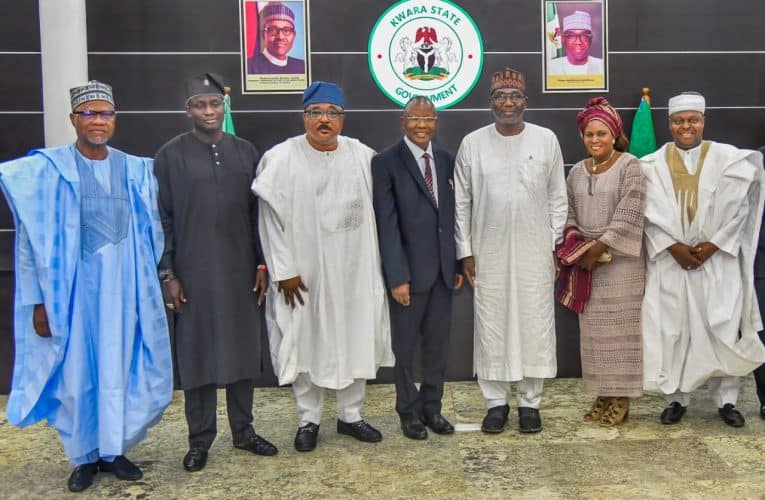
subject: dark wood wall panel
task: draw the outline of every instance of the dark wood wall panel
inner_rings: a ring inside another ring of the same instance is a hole
[[[2,83],[2,91],[0,91],[0,111],[15,111],[42,110],[42,89],[40,55],[36,53],[20,54],[0,54],[0,66],[11,73],[13,77],[4,77]],[[62,99],[68,99],[67,89],[62,90]]]
[[[238,0],[142,0],[114,2],[87,0],[89,74],[114,85],[119,115],[113,145],[135,154],[152,156],[165,141],[190,127],[184,112],[183,82],[187,77],[207,70],[222,73],[233,90],[234,119],[239,135],[252,140],[261,152],[290,136],[302,133],[300,95],[241,96],[238,19]],[[765,51],[761,25],[765,15],[765,0],[609,0],[610,91],[605,95],[621,112],[629,130],[642,86],[651,87],[658,143],[667,142],[666,105],[668,98],[683,90],[697,90],[708,98],[705,137],[749,148],[765,145]],[[529,97],[527,120],[552,129],[558,136],[567,165],[585,156],[574,121],[577,112],[593,94],[542,94],[540,1],[536,0],[456,0],[476,21],[483,35],[485,54],[484,75],[472,93],[454,108],[441,113],[438,137],[442,144],[455,152],[464,134],[492,121],[487,102],[489,75],[507,64],[526,73]],[[378,0],[311,0],[311,41],[313,78],[339,82],[346,90],[348,105],[345,133],[379,149],[400,138],[399,110],[378,90],[368,72],[366,52],[369,33],[378,15],[392,3]],[[0,0],[0,64],[13,70],[3,73],[0,97],[0,161],[20,156],[43,143],[38,1]],[[0,232],[0,393],[9,374],[12,352],[10,316],[12,289],[12,231]],[[456,297],[448,377],[455,379],[472,377],[472,314],[470,290],[463,290]],[[560,307],[557,312],[559,376],[579,375],[577,318]],[[0,206],[0,229],[12,229],[13,223],[4,202]],[[274,384],[274,375],[264,374],[260,384]],[[382,370],[380,380],[392,381],[391,371]],[[261,361],[269,371],[268,358]]]
[[[199,52],[238,51],[240,47],[238,26],[239,10],[237,0],[135,0],[118,2],[95,0],[87,0],[88,48],[89,52],[106,52],[134,51],[149,52],[164,51]]]
[[[0,161],[4,161],[24,155],[33,148],[41,147],[44,143],[43,136],[43,115],[39,113],[20,114],[14,113],[7,114],[3,113],[0,116]],[[0,218],[0,228],[5,227],[5,219]]]
[[[609,0],[610,42],[610,51],[763,51],[762,21],[765,17],[765,2],[757,0]]]
[[[40,51],[38,2],[33,0],[0,0],[0,37],[0,51]],[[7,82],[7,77],[3,77],[3,83]]]
[[[14,352],[13,321],[13,316],[12,305],[15,285],[12,271],[4,271],[0,273],[0,394],[7,394],[10,390],[13,366]]]

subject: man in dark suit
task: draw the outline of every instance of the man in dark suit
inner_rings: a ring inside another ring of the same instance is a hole
[[[393,349],[395,356],[396,410],[399,414],[404,435],[413,439],[427,439],[426,425],[439,434],[452,434],[455,428],[440,414],[451,324],[452,292],[462,286],[462,276],[458,273],[454,234],[453,155],[432,142],[438,120],[434,105],[429,99],[420,96],[410,99],[400,120],[405,137],[380,153],[372,159],[374,205],[384,274],[390,295],[390,311]],[[412,367],[415,343],[418,335],[422,335],[422,383],[419,390],[415,387]]]
[[[760,229],[759,238],[755,259],[754,269],[755,287],[761,314],[765,315],[765,214],[763,214],[763,224]],[[760,405],[760,417],[765,420],[765,363],[758,368],[754,370],[754,375],[757,393]],[[760,339],[765,345],[765,330],[759,332]],[[765,145],[759,151],[765,156]]]

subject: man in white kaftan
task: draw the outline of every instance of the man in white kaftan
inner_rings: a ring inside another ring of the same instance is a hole
[[[646,389],[657,389],[666,395],[669,405],[661,415],[662,424],[674,424],[680,421],[690,401],[690,393],[708,381],[708,386],[715,394],[719,415],[726,424],[736,427],[744,426],[744,417],[735,408],[740,382],[738,377],[749,374],[765,360],[765,349],[757,336],[761,321],[753,285],[753,264],[761,218],[765,182],[759,153],[703,139],[705,99],[697,93],[684,93],[669,100],[669,127],[674,141],[640,160],[648,180],[645,229],[647,253],[646,286],[643,307],[644,364]]]
[[[305,135],[294,137],[274,147],[263,156],[252,188],[260,200],[260,231],[265,258],[272,278],[266,312],[272,359],[280,384],[291,384],[296,398],[299,424],[294,446],[299,452],[315,449],[322,412],[324,387],[336,390],[339,415],[337,431],[367,442],[380,441],[381,434],[362,419],[360,412],[364,398],[366,379],[375,379],[378,366],[393,366],[388,308],[381,267],[372,200],[371,160],[375,152],[357,140],[342,136],[344,98],[339,86],[316,81],[306,91],[303,98]]]
[[[539,432],[542,426],[539,412],[544,378],[553,378],[557,372],[554,314],[554,244],[562,235],[567,215],[567,199],[562,157],[558,142],[553,131],[522,121],[526,106],[525,79],[521,73],[507,68],[493,76],[490,103],[496,122],[473,132],[463,139],[455,164],[456,228],[457,254],[469,283],[474,286],[474,371],[488,406],[488,412],[482,424],[483,432],[496,433],[504,430],[509,412],[507,397],[511,382],[517,381],[519,426],[521,432]]]

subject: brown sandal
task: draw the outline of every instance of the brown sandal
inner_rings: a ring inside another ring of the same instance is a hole
[[[605,427],[610,427],[615,426],[627,419],[629,412],[629,398],[611,398],[609,406],[606,412],[602,416],[598,425]]]
[[[591,410],[582,417],[585,422],[590,422],[599,421],[603,415],[609,403],[610,398],[598,397],[594,400]]]

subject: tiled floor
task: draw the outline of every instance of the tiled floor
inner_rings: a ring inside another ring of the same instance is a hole
[[[180,464],[186,448],[182,393],[178,393],[161,422],[150,432],[149,438],[128,455],[144,469],[144,479],[131,484],[102,473],[81,497],[128,498],[482,498],[765,498],[765,421],[760,420],[751,378],[746,378],[738,406],[748,418],[745,428],[735,430],[723,424],[708,393],[701,390],[680,425],[664,426],[657,421],[665,401],[657,395],[647,395],[633,402],[628,421],[618,428],[606,429],[580,420],[590,403],[575,379],[559,379],[547,382],[542,410],[544,431],[535,435],[519,435],[513,408],[508,429],[498,436],[467,430],[448,437],[431,434],[426,441],[412,441],[402,436],[393,407],[394,387],[389,385],[369,385],[364,417],[383,432],[383,442],[374,444],[361,443],[335,432],[336,409],[329,391],[317,451],[298,454],[292,447],[296,420],[291,389],[256,389],[255,414],[257,431],[281,448],[277,457],[263,458],[232,448],[225,413],[224,397],[219,397],[219,438],[211,450],[208,465],[202,472],[187,474]],[[53,430],[41,424],[21,431],[7,423],[4,412],[6,397],[0,398],[0,498],[56,498],[68,495],[65,484],[71,469]],[[475,382],[448,383],[444,398],[444,414],[463,429],[477,428],[484,413],[484,402]]]

